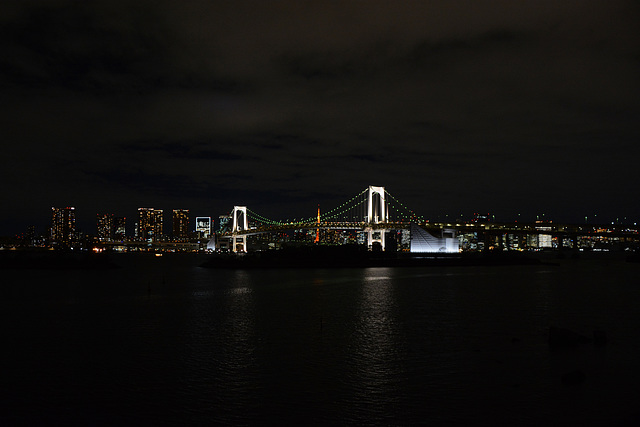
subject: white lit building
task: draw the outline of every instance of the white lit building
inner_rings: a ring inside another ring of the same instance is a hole
[[[455,229],[443,229],[440,237],[436,237],[421,227],[412,223],[410,231],[411,233],[410,253],[458,253],[460,249],[459,241],[455,234]]]
[[[196,217],[196,227],[195,231],[200,233],[203,238],[208,238],[211,236],[212,226],[212,222],[211,217]]]

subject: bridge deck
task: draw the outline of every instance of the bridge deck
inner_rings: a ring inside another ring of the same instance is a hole
[[[640,238],[639,228],[622,225],[596,225],[537,223],[488,223],[484,224],[466,223],[426,223],[420,225],[427,229],[439,230],[446,229],[453,229],[459,234],[476,233],[494,235],[506,234],[527,235],[551,235],[560,237],[569,236],[581,236],[631,238]],[[263,226],[233,233],[229,232],[221,234],[220,237],[226,237],[246,235],[256,235],[268,233],[301,230],[353,230],[364,231],[369,229],[376,230],[405,230],[410,228],[410,222],[404,221],[402,222],[389,222],[374,224],[362,222],[332,222],[310,223],[296,223],[273,226]]]

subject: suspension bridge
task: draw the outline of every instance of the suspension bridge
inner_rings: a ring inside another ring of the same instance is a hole
[[[460,243],[456,235],[475,234],[476,238],[484,240],[483,251],[493,247],[509,249],[514,241],[522,240],[532,236],[546,235],[557,240],[557,247],[561,250],[568,241],[574,250],[580,246],[580,240],[589,239],[613,239],[617,241],[639,243],[640,235],[638,228],[624,225],[565,224],[555,223],[487,223],[479,222],[429,223],[429,232],[416,224],[426,224],[425,218],[418,215],[381,186],[369,186],[340,205],[321,213],[319,208],[316,216],[299,219],[272,220],[244,206],[234,206],[229,215],[229,227],[215,237],[220,241],[228,241],[231,252],[247,252],[248,236],[272,233],[279,233],[299,230],[306,231],[316,230],[316,242],[318,242],[321,230],[354,230],[360,233],[364,233],[366,245],[371,249],[378,244],[383,251],[386,247],[386,231],[410,230],[410,252],[460,252]]]
[[[234,252],[247,252],[247,237],[253,235],[294,230],[317,230],[318,236],[320,230],[356,230],[366,233],[366,240],[368,247],[372,248],[374,244],[379,244],[382,250],[386,250],[385,231],[409,229],[411,222],[423,222],[424,218],[416,214],[381,186],[370,186],[345,202],[321,214],[319,208],[316,216],[300,219],[273,220],[254,212],[246,206],[235,206],[229,215],[230,221],[230,229],[218,237],[230,240],[231,245],[230,249]]]

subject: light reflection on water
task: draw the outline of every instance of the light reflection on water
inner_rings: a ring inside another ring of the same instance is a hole
[[[352,403],[356,411],[356,416],[367,416],[380,422],[388,422],[392,419],[385,420],[385,413],[389,413],[387,406],[392,404],[399,394],[395,387],[403,374],[401,362],[403,356],[398,354],[402,349],[399,337],[400,332],[396,312],[397,308],[394,296],[393,268],[369,268],[362,270],[362,281],[360,287],[360,296],[357,302],[354,336],[350,349],[352,383],[357,385],[354,390]]]
[[[224,283],[216,283],[210,290],[193,292],[190,304],[191,317],[185,324],[188,328],[188,353],[183,354],[184,382],[190,386],[181,390],[183,399],[197,399],[203,408],[200,412],[191,414],[194,417],[206,414],[212,422],[238,423],[247,422],[243,409],[247,402],[247,394],[255,385],[257,376],[255,316],[255,310],[252,292],[253,283],[251,275],[239,270],[226,275]],[[197,396],[192,395],[198,389]]]
[[[269,422],[331,424],[550,424],[557,423],[604,424],[634,416],[633,394],[624,393],[640,382],[637,303],[640,299],[637,266],[621,263],[564,263],[558,267],[521,267],[238,271],[201,269],[162,257],[108,272],[6,272],[2,289],[3,311],[10,320],[3,340],[10,349],[4,383],[8,421],[37,424],[49,419],[69,423],[96,424],[98,415],[108,423],[263,424]],[[595,329],[608,331],[609,343],[603,352],[590,346],[573,351],[551,353],[545,339],[550,324],[573,328],[588,335]],[[568,388],[559,378],[569,369],[582,369],[588,378],[582,386]]]

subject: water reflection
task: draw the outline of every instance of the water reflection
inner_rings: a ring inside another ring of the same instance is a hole
[[[534,314],[537,319],[540,326],[543,327],[549,324],[550,308],[553,302],[554,295],[553,294],[553,288],[552,283],[553,277],[548,270],[541,270],[532,276],[532,284],[535,290],[535,310]]]
[[[244,271],[235,271],[233,276],[230,281],[230,285],[226,295],[226,308],[225,312],[226,318],[226,322],[224,323],[225,335],[233,342],[235,347],[240,346],[239,350],[245,354],[249,353],[248,343],[252,342],[255,331],[255,310],[252,290],[253,284],[250,275]]]
[[[230,422],[233,416],[237,422],[243,422],[243,409],[251,397],[244,393],[255,382],[257,367],[255,350],[256,336],[255,305],[253,293],[254,286],[251,275],[244,271],[229,271],[222,281],[217,281],[209,284],[207,290],[199,290],[191,294],[189,322],[185,325],[189,338],[189,351],[186,355],[185,363],[187,382],[198,387],[185,390],[185,398],[196,398],[212,411],[216,409],[216,414],[208,414]]]
[[[393,400],[398,397],[395,390],[402,373],[402,368],[399,355],[400,350],[399,345],[400,326],[397,314],[397,305],[394,293],[393,269],[385,268],[372,268],[363,270],[362,285],[358,308],[356,314],[353,347],[350,353],[352,358],[354,381],[358,388],[355,392],[355,401],[363,407],[369,414],[376,413],[382,417],[385,413],[385,406],[393,404]]]

